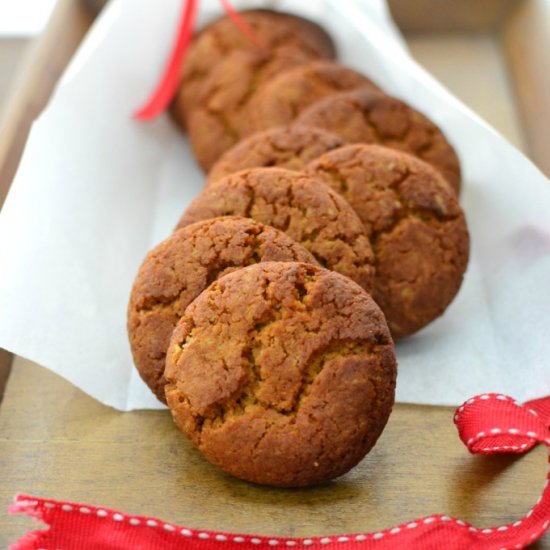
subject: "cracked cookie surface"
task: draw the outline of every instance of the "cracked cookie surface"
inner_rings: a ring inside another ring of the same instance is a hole
[[[258,167],[277,167],[297,171],[301,170],[310,162],[324,153],[344,145],[344,140],[329,132],[316,128],[298,125],[291,125],[274,128],[254,134],[242,140],[224,154],[211,169],[208,175],[207,185],[228,175],[244,169]]]
[[[234,217],[226,217],[199,222],[178,231],[160,244],[147,255],[135,279],[128,307],[128,333],[134,361],[140,375],[160,401],[165,402],[164,387],[165,383],[164,374],[166,352],[173,329],[189,304],[209,285],[219,277],[248,265],[263,261],[296,261],[317,263],[311,254],[282,232],[249,219]]]
[[[365,87],[379,92],[378,87],[366,77],[352,69],[331,61],[316,61],[285,71],[263,86],[247,105],[243,122],[244,126],[243,135],[247,135],[273,127],[292,123],[307,107],[322,99],[335,93]]]
[[[310,59],[298,50],[287,50],[275,54],[244,50],[234,52],[221,59],[202,84],[196,105],[187,115],[187,128],[191,147],[199,165],[207,172],[221,155],[239,141],[245,131],[244,116],[247,106],[262,85],[278,73],[305,63]]]
[[[259,53],[269,53],[276,57],[283,55],[290,50],[298,51],[308,59],[325,58],[334,58],[335,54],[334,43],[326,31],[313,22],[292,14],[278,12],[265,9],[244,10],[238,14],[250,27],[261,42],[261,48],[250,40],[242,30],[228,17],[224,16],[214,21],[201,30],[188,47],[184,63],[181,82],[171,110],[178,123],[184,128],[189,113],[200,102],[201,90],[205,81],[219,62],[234,51],[244,50]]]
[[[307,166],[305,172],[321,180],[344,197],[354,209],[365,225],[375,256],[375,275],[372,295],[385,314],[394,338],[400,338],[415,332],[443,313],[458,292],[468,263],[469,239],[465,218],[454,192],[438,171],[428,164],[408,154],[376,145],[347,145],[324,155]]]
[[[232,475],[256,483],[278,486],[305,486],[320,483],[343,474],[358,463],[373,446],[386,424],[394,399],[396,364],[391,337],[383,315],[371,297],[347,277],[308,264],[267,262],[244,268],[219,279],[199,296],[188,308],[174,331],[168,350],[166,372],[166,398],[176,424],[210,462]]]
[[[192,202],[179,221],[178,228],[200,220],[226,215],[234,215],[248,217],[281,230],[309,250],[321,265],[347,276],[362,286],[365,290],[370,291],[374,274],[372,250],[363,224],[351,207],[340,195],[316,179],[301,173],[277,168],[255,168],[235,173],[211,184]]]
[[[312,105],[299,116],[296,122],[325,129],[340,136],[349,143],[372,143],[382,145],[409,153],[431,164],[446,178],[458,195],[460,190],[461,180],[460,164],[456,153],[439,128],[426,117],[403,102],[395,98],[374,92],[368,89],[362,89],[333,95]]]

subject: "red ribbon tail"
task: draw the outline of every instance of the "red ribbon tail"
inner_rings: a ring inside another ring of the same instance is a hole
[[[167,65],[161,79],[152,95],[146,103],[134,113],[134,117],[142,121],[146,121],[151,120],[163,112],[168,106],[174,96],[178,86],[182,64],[187,48],[192,36],[197,10],[197,0],[186,0],[184,3],[184,8],[181,22],[175,43]]]
[[[237,28],[239,28],[243,34],[247,36],[251,41],[256,46],[261,49],[265,49],[265,45],[250,26],[238,13],[232,5],[229,0],[220,0],[225,10]]]
[[[184,0],[181,22],[179,26],[178,33],[170,57],[163,74],[157,86],[147,102],[134,113],[135,118],[142,121],[150,121],[166,110],[177,90],[184,58],[193,33],[198,4],[197,0]],[[233,22],[259,49],[266,49],[260,39],[250,26],[238,13],[228,0],[221,0],[222,5]]]
[[[45,522],[50,529],[30,533],[13,546],[11,550],[36,550],[42,548],[77,548],[81,550],[94,550],[100,547],[167,550],[191,549],[196,550],[261,550],[293,547],[297,550],[391,550],[406,548],[421,550],[475,550],[524,548],[542,536],[550,526],[550,469],[548,469],[542,494],[525,516],[512,523],[484,528],[477,528],[466,522],[446,515],[436,514],[370,533],[359,533],[302,539],[198,530],[166,522],[158,518],[134,515],[109,509],[18,494],[10,509],[12,513],[25,513]],[[550,449],[548,426],[541,412],[550,408],[550,398],[522,404],[508,396],[493,393],[473,397],[456,410],[455,420],[460,436],[471,452],[486,454],[509,452],[524,453],[537,443],[543,443]]]

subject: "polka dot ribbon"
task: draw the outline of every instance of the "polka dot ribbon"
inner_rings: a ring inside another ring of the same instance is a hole
[[[542,536],[550,525],[550,466],[542,495],[526,515],[514,523],[486,528],[476,528],[464,521],[444,515],[436,514],[376,532],[309,538],[268,537],[205,531],[182,527],[156,518],[132,515],[110,509],[21,495],[16,496],[15,502],[10,508],[11,513],[25,513],[46,523],[50,529],[30,532],[13,546],[11,550],[51,550],[59,548],[66,550],[110,549],[209,550],[244,550],[292,547],[333,550],[380,550],[395,549],[444,550],[510,549],[523,548]],[[522,404],[509,397],[498,394],[484,394],[470,399],[456,411],[454,418],[461,439],[471,453],[489,454],[504,453],[524,453],[540,442],[550,449],[550,397]]]

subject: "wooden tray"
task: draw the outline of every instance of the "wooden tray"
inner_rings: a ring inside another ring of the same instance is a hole
[[[546,454],[541,446],[523,458],[470,456],[457,438],[450,408],[397,405],[385,432],[371,454],[352,472],[327,486],[306,490],[282,490],[259,488],[225,476],[204,461],[178,433],[166,411],[120,413],[103,406],[52,373],[18,357],[10,368],[11,358],[6,352],[0,355],[0,394],[3,380],[7,381],[0,409],[0,547],[5,548],[35,524],[25,517],[8,518],[4,508],[17,491],[120,508],[135,514],[148,514],[196,528],[236,531],[284,536],[307,536],[374,530],[432,513],[447,513],[483,527],[512,521],[524,514],[540,495],[546,469]],[[446,2],[439,0],[390,0],[392,12],[405,33],[413,54],[449,87],[550,173],[549,139],[550,111],[547,53],[550,49],[550,4],[545,0],[508,1],[502,0]],[[92,19],[76,0],[60,0],[55,15],[35,48],[33,57],[21,81],[0,139],[0,203],[9,187],[31,122],[44,105],[56,81]],[[550,549],[550,535],[533,547]]]

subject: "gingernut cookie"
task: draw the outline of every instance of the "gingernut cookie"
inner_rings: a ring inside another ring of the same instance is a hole
[[[277,167],[297,171],[301,170],[310,162],[324,153],[344,145],[344,141],[335,135],[320,129],[301,125],[293,125],[274,128],[254,134],[242,140],[223,155],[212,168],[208,176],[207,185],[225,176],[247,168],[262,167]]]
[[[176,425],[209,461],[233,476],[256,483],[284,487],[297,487],[318,484],[343,474],[358,463],[373,446],[387,422],[394,399],[396,363],[391,336],[382,313],[371,297],[351,280],[336,273],[307,264],[267,262],[251,266],[222,277],[204,291],[188,308],[174,331],[167,354],[166,379],[166,398]]]
[[[194,222],[223,215],[237,215],[251,218],[281,230],[309,250],[321,265],[347,276],[362,286],[365,290],[370,291],[373,277],[373,260],[372,251],[363,224],[351,207],[342,197],[320,181],[300,173],[277,168],[255,168],[235,173],[209,185],[190,205],[179,221],[178,228]]]
[[[352,69],[330,61],[316,61],[292,69],[280,74],[271,81],[265,84],[249,102],[246,111],[246,135],[272,127],[288,124],[294,121],[302,111],[312,104],[335,93],[364,87],[368,87],[376,91],[380,91],[369,79]]]
[[[467,266],[469,251],[469,238],[464,216],[454,192],[438,171],[428,164],[408,154],[376,145],[348,145],[319,157],[306,168],[306,172],[324,182],[344,197],[355,210],[365,225],[375,256],[375,277],[372,295],[384,313],[394,338],[401,338],[418,330],[443,313],[458,292]]]
[[[461,179],[459,160],[453,148],[438,127],[423,115],[398,99],[376,93],[368,88],[334,95],[313,105],[300,115],[297,122],[321,128],[337,134],[350,143],[375,143],[403,151],[411,154],[429,163],[439,170],[458,194],[460,190]]]
[[[197,103],[191,111],[187,113],[187,128],[191,147],[199,165],[207,172],[222,154],[238,142],[244,131],[244,114],[248,103],[262,84],[272,78],[274,74],[307,62],[308,58],[298,50],[286,51],[277,55],[245,50],[233,52],[220,61],[204,81],[200,89]]]
[[[210,284],[220,276],[253,263],[264,261],[298,261],[317,263],[311,254],[282,232],[249,219],[234,217],[224,217],[200,222],[179,230],[159,245],[147,255],[136,277],[131,294],[128,311],[128,333],[135,365],[142,378],[160,401],[165,402],[164,387],[165,356],[173,329],[189,304]]]
[[[245,20],[262,45],[255,44],[227,15],[212,22],[202,29],[189,45],[186,54],[180,86],[171,111],[184,128],[188,112],[197,104],[203,83],[215,66],[228,55],[237,50],[245,50],[260,53],[269,53],[277,57],[290,50],[299,52],[310,60],[335,57],[334,43],[328,34],[318,25],[308,20],[292,14],[278,12],[265,9],[258,9],[239,12],[240,17]]]

